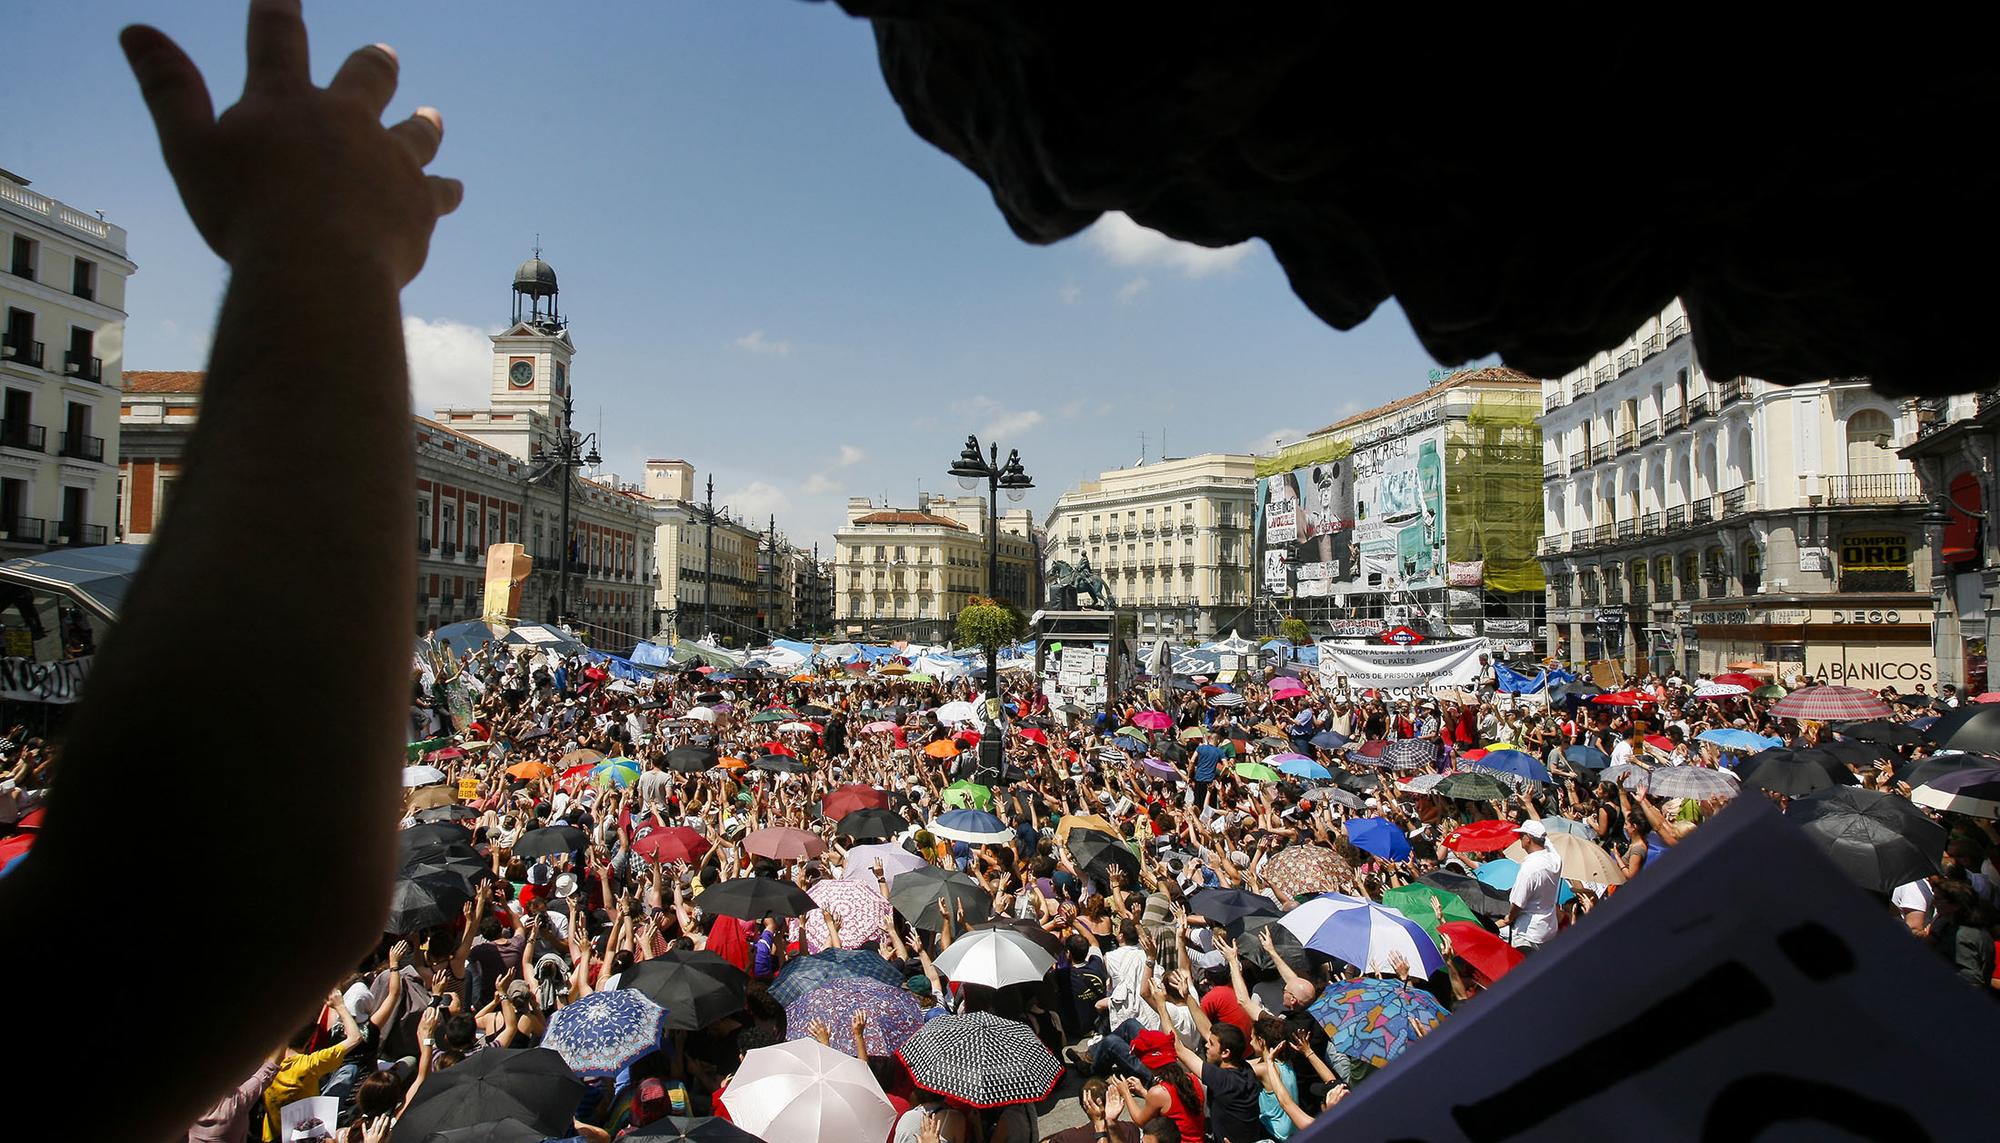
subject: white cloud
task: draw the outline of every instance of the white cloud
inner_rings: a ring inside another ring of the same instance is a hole
[[[404,318],[404,335],[415,410],[426,415],[438,407],[484,406],[491,389],[492,343],[485,330],[470,324],[444,319],[434,321],[408,314]]]
[[[817,495],[829,493],[835,491],[837,487],[834,481],[822,473],[812,473],[802,485],[802,490],[807,493]]]
[[[1128,304],[1148,288],[1150,284],[1149,279],[1143,275],[1129,281],[1116,292],[1116,300],[1121,304]]]
[[[1080,302],[1082,295],[1082,288],[1074,282],[1068,282],[1059,288],[1058,297],[1066,305],[1075,305]]]
[[[953,410],[962,416],[981,418],[984,422],[974,430],[983,437],[990,439],[1010,436],[1032,429],[1047,420],[1041,412],[1034,410],[1009,410],[990,397],[979,396],[955,405]]]
[[[863,461],[867,455],[863,449],[855,446],[844,444],[840,446],[838,462],[839,467],[848,467]]]
[[[1252,453],[1260,453],[1273,450],[1281,444],[1287,445],[1296,443],[1304,438],[1309,430],[1288,426],[1268,430],[1252,440],[1247,450]]]
[[[790,500],[780,488],[766,481],[753,481],[747,485],[733,490],[726,495],[718,494],[718,499],[726,504],[732,514],[754,527],[762,528],[774,513],[782,521],[787,516]]]
[[[732,344],[736,347],[756,355],[785,357],[791,355],[792,347],[789,341],[769,338],[760,328],[734,340]]]
[[[1189,278],[1197,278],[1234,269],[1251,250],[1248,242],[1220,248],[1210,248],[1175,240],[1140,225],[1121,212],[1109,212],[1085,232],[1085,241],[1116,264],[1123,266],[1167,268],[1177,270]]]

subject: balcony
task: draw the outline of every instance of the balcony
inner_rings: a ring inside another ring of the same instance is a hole
[[[1552,606],[1559,608],[1567,608],[1571,606],[1571,592],[1565,587],[1551,586],[1550,591]]]
[[[59,444],[58,455],[62,457],[102,463],[104,455],[104,438],[73,432],[59,433]]]
[[[54,543],[58,545],[86,546],[103,545],[106,541],[108,527],[101,525],[92,525],[63,521],[56,524]]]
[[[463,558],[466,563],[475,563],[479,562],[481,549],[469,546],[464,549]]]
[[[1607,523],[1594,527],[1591,531],[1591,543],[1598,546],[1613,543],[1615,535],[1615,524]]]
[[[1724,492],[1720,495],[1720,515],[1724,517],[1741,514],[1749,504],[1750,483]]]
[[[1833,506],[1895,505],[1923,503],[1925,499],[1916,473],[1906,472],[1823,477],[1825,502]]]
[[[1558,461],[1544,462],[1542,469],[1544,480],[1559,479],[1567,474],[1566,468],[1560,460]]]
[[[1538,554],[1546,556],[1569,551],[1568,534],[1555,534],[1541,536],[1537,542]]]
[[[419,536],[416,541],[417,554],[426,555],[431,551],[431,541],[427,538]]]
[[[1691,425],[1695,422],[1711,414],[1714,410],[1710,397],[1706,394],[1690,396],[1686,406],[1688,423]]]
[[[1697,527],[1713,522],[1714,518],[1713,506],[1714,498],[1704,498],[1693,503],[1689,507],[1689,526]]]
[[[1180,523],[1178,531],[1184,535],[1190,535],[1194,533],[1196,529],[1195,523],[1191,520],[1187,520]]]
[[[1670,343],[1688,334],[1689,330],[1685,316],[1674,319],[1667,324],[1665,331],[1666,341]]]
[[[1582,377],[1571,383],[1568,390],[1568,400],[1576,401],[1590,394],[1593,389],[1592,381],[1587,377]]]
[[[1638,444],[1638,435],[1635,429],[1627,429],[1619,432],[1614,439],[1615,450],[1620,454],[1634,450]]]
[[[1722,382],[1719,386],[1719,406],[1725,406],[1737,401],[1743,397],[1746,385],[1743,377],[1737,377]]]
[[[46,520],[34,517],[22,516],[7,520],[0,520],[0,542],[41,544],[45,541]]]
[[[1687,510],[1685,506],[1675,506],[1665,510],[1664,524],[1666,532],[1672,532],[1685,526],[1687,521]]]
[[[1589,451],[1590,459],[1592,464],[1600,463],[1609,460],[1613,454],[1610,442],[1599,442],[1591,445]]]
[[[1157,527],[1153,521],[1149,520],[1141,524],[1140,529],[1140,534],[1146,536],[1153,536],[1157,534]]]
[[[1616,367],[1620,375],[1638,366],[1641,361],[1641,356],[1637,348],[1623,353],[1618,357]]]
[[[450,560],[456,557],[457,547],[455,543],[450,541],[446,541],[441,544],[439,549],[440,557],[445,560]]]
[[[1139,533],[1139,531],[1136,525],[1128,524],[1123,527],[1123,535],[1128,538],[1136,538]]]
[[[1687,409],[1685,405],[1665,411],[1662,416],[1663,434],[1680,430],[1688,424]]]
[[[1637,607],[1645,607],[1650,603],[1649,588],[1645,585],[1634,585],[1629,589],[1627,602],[1631,605]]]
[[[1660,436],[1660,422],[1656,419],[1648,419],[1640,422],[1638,429],[1638,443],[1642,445],[1656,441]]]
[[[1727,576],[1719,572],[1712,571],[1704,575],[1704,597],[1708,599],[1724,598],[1728,594],[1729,584]]]
[[[1092,543],[1101,542],[1103,535],[1099,530],[1093,530],[1087,533],[1087,540]]]
[[[1617,371],[1612,365],[1606,365],[1598,368],[1592,375],[1593,388],[1600,387],[1614,380],[1617,375]]]
[[[1667,341],[1661,333],[1656,333],[1646,337],[1642,343],[1642,352],[1645,357],[1650,357],[1661,351]]]
[[[1638,521],[1634,519],[1628,519],[1615,522],[1615,529],[1616,539],[1620,542],[1632,540],[1638,535]]]
[[[0,339],[0,359],[13,364],[39,369],[43,367],[45,356],[45,343],[10,335]]]
[[[1589,461],[1589,454],[1587,449],[1569,454],[1567,467],[1569,471],[1576,471],[1588,466]]]
[[[1622,605],[1625,601],[1623,581],[1613,580],[1604,584],[1603,595],[1603,605]]]
[[[44,426],[23,422],[0,422],[0,446],[40,452],[45,451],[46,430]]]
[[[1579,593],[1581,605],[1585,607],[1591,607],[1600,606],[1601,598],[1597,583],[1593,581],[1585,581]]]
[[[101,384],[103,371],[101,358],[70,352],[65,352],[63,374]]]
[[[1564,404],[1563,394],[1560,391],[1547,395],[1544,400],[1544,413],[1550,412]]]
[[[1662,513],[1657,511],[1643,513],[1639,519],[1639,534],[1643,536],[1658,535],[1662,530]]]
[[[1588,547],[1592,541],[1592,533],[1589,528],[1573,530],[1568,533],[1568,550],[1574,551]]]

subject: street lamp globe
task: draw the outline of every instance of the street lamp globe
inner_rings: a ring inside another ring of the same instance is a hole
[[[1025,488],[1018,486],[1009,485],[1005,487],[1005,494],[1007,499],[1011,502],[1021,502],[1025,497]]]
[[[967,475],[956,475],[956,481],[961,488],[967,491],[975,490],[978,486],[978,478]]]

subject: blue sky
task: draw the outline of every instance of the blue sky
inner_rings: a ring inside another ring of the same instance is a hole
[[[682,456],[717,476],[718,499],[805,542],[830,538],[850,494],[912,502],[918,490],[956,490],[944,471],[970,431],[1019,449],[1038,487],[1027,502],[1039,513],[1075,482],[1157,450],[1162,432],[1171,453],[1268,448],[1359,409],[1417,391],[1432,365],[1393,302],[1350,334],[1329,329],[1304,311],[1261,242],[1217,252],[1176,244],[1115,217],[1053,248],[1024,245],[1005,227],[982,182],[909,131],[880,78],[869,28],[828,5],[785,0],[572,4],[458,0],[327,3],[307,3],[316,78],[323,82],[353,47],[380,39],[398,48],[404,80],[391,119],[427,102],[443,109],[448,135],[433,171],[465,180],[466,204],[440,226],[426,271],[405,293],[418,410],[486,393],[488,335],[505,323],[511,274],[539,233],[579,349],[573,376],[582,427],[603,423],[606,468],[635,478],[646,456]],[[139,272],[129,285],[126,369],[200,369],[225,273],[182,212],[114,37],[124,22],[153,22],[175,37],[203,68],[219,107],[231,103],[242,82],[242,3],[11,0],[9,65],[0,71],[0,166],[32,179],[37,189],[126,226]],[[332,393],[325,408],[301,408],[301,432],[339,403]]]

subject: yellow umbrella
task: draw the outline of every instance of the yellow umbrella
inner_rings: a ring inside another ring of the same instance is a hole
[[[1549,831],[1547,841],[1560,857],[1562,868],[1561,875],[1564,879],[1611,885],[1622,884],[1627,880],[1623,869],[1600,846],[1567,832]],[[1517,841],[1504,851],[1504,856],[1520,861],[1527,856],[1525,848]]]
[[[1125,834],[1115,825],[1099,815],[1067,815],[1061,819],[1057,827],[1057,837],[1059,844],[1066,844],[1071,831],[1078,828],[1100,831],[1120,838]]]

